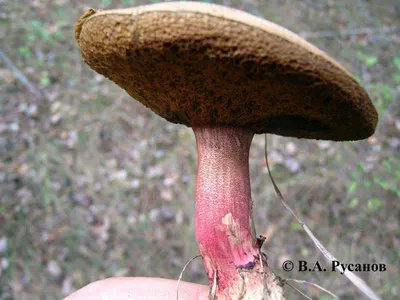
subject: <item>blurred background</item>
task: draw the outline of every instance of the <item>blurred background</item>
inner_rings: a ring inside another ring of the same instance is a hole
[[[119,8],[161,1],[109,0],[0,0],[0,295],[0,299],[59,299],[92,281],[112,276],[155,276],[177,279],[185,263],[198,253],[194,237],[193,219],[196,164],[195,140],[191,129],[168,123],[132,99],[113,83],[92,71],[82,61],[74,36],[74,24],[88,8]],[[222,0],[213,2],[241,9],[275,22],[297,33],[335,58],[354,74],[369,93],[380,114],[380,122],[374,136],[365,141],[340,143],[269,136],[269,159],[274,177],[287,200],[331,252],[343,262],[362,263],[385,263],[386,272],[357,273],[384,299],[400,299],[400,27],[400,2],[396,0]],[[314,282],[334,292],[343,299],[363,299],[363,295],[341,274],[329,272],[283,272],[281,265],[286,259],[327,262],[301,227],[279,201],[268,177],[264,159],[264,136],[256,136],[252,144],[250,162],[256,231],[268,238],[262,249],[268,256],[270,265],[278,276]],[[187,267],[183,280],[206,284],[202,260],[197,259]],[[299,288],[314,299],[332,299],[316,289],[297,284]],[[302,299],[299,295],[286,286],[287,299]]]

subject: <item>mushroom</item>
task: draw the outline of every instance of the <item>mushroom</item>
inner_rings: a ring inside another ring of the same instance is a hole
[[[192,2],[170,2],[132,8],[101,11],[89,10],[78,22],[75,35],[84,60],[92,69],[110,79],[128,92],[134,98],[168,121],[192,127],[196,138],[198,155],[198,168],[196,189],[195,224],[196,238],[211,287],[211,296],[221,299],[283,299],[282,285],[268,266],[266,255],[261,252],[261,242],[256,236],[252,218],[252,207],[248,160],[250,145],[254,134],[268,133],[300,138],[340,141],[365,139],[374,133],[378,118],[377,113],[368,95],[349,72],[327,55],[295,34],[275,24],[241,11],[217,5]]]

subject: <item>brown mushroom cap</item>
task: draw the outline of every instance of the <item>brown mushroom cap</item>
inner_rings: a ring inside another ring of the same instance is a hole
[[[189,2],[172,2],[155,4],[133,8],[104,11],[89,10],[79,21],[76,27],[76,36],[85,62],[94,70],[110,79],[124,89],[133,97],[167,120],[189,126],[231,126],[251,128],[255,133],[267,133],[304,138],[338,140],[358,140],[373,135],[378,119],[377,113],[367,93],[350,74],[338,63],[324,53],[295,34],[275,24],[241,11],[212,4]]]

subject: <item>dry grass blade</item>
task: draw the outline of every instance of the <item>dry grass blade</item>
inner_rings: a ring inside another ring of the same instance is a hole
[[[322,244],[315,236],[304,222],[304,221],[299,218],[290,207],[285,200],[282,194],[276,184],[272,176],[269,165],[267,155],[267,136],[265,133],[265,156],[266,164],[271,181],[278,196],[283,204],[291,213],[296,219],[310,237],[314,243],[321,252],[326,258],[332,262],[338,261]],[[350,271],[344,270],[339,264],[338,268],[339,272],[344,275],[371,300],[380,300],[381,298],[360,278]]]
[[[22,84],[33,94],[34,94],[38,101],[40,101],[42,97],[41,93],[29,80],[13,63],[4,52],[0,49],[0,56],[4,62],[7,67],[11,70]]]
[[[209,298],[212,300],[216,299],[215,298],[216,291],[217,285],[217,270],[215,270],[214,273],[213,280],[213,284],[211,289],[210,290]]]
[[[183,274],[185,270],[190,263],[197,258],[201,257],[201,255],[196,255],[198,256],[195,256],[188,261],[184,266],[179,276],[177,284],[176,295],[176,299],[179,300],[179,288],[181,280],[183,276]]]
[[[331,31],[306,32],[303,32],[299,34],[304,38],[309,38],[334,37],[339,36],[341,37],[359,35],[384,35],[392,32],[396,32],[399,28],[395,26],[382,26],[384,27],[376,28],[361,28],[345,29],[337,32]]]
[[[289,281],[299,283],[310,285],[319,289],[323,291],[336,299],[339,299],[339,297],[338,297],[333,293],[317,284],[310,282],[302,280],[292,279],[284,279],[284,282],[288,283],[287,282]]]
[[[296,291],[305,298],[311,300],[313,299],[311,298],[305,294],[300,290],[296,287],[287,282],[285,282],[286,284]]]

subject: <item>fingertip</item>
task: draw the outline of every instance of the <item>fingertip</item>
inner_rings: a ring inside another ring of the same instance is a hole
[[[158,299],[175,300],[177,295],[177,281],[168,279],[158,278],[134,277],[114,277],[91,283],[63,299],[66,300],[90,300],[95,299],[110,300],[119,299],[117,300],[132,299]],[[208,299],[208,288],[207,286],[186,282],[181,282],[179,289],[179,298],[182,299],[204,300]]]

